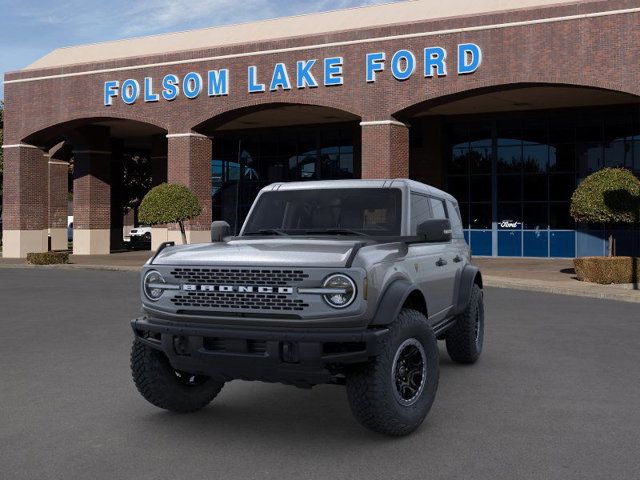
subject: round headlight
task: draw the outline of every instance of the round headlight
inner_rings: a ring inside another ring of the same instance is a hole
[[[165,280],[160,273],[154,270],[150,270],[152,271],[147,272],[144,278],[143,284],[143,288],[145,295],[149,300],[156,301],[163,295],[165,289],[160,286],[165,284]]]
[[[342,274],[335,274],[328,277],[323,283],[323,287],[330,290],[334,290],[334,292],[326,293],[323,296],[324,300],[332,307],[337,308],[344,308],[350,305],[354,300],[356,296],[356,288],[355,284],[351,278]]]

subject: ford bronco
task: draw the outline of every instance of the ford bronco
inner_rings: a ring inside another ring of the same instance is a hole
[[[471,264],[470,251],[465,241],[457,201],[447,193],[415,181],[402,180],[351,180],[278,183],[264,188],[257,197],[238,236],[230,236],[227,222],[212,223],[212,243],[187,245],[164,244],[144,266],[141,275],[141,296],[144,315],[131,322],[135,337],[131,357],[132,376],[140,393],[152,404],[174,412],[192,412],[204,408],[220,393],[224,383],[235,379],[279,382],[305,388],[327,383],[345,385],[352,412],[363,426],[388,435],[405,435],[419,427],[433,404],[439,379],[438,339],[445,341],[448,354],[456,363],[475,363],[482,351],[484,328],[482,277],[478,269]]]

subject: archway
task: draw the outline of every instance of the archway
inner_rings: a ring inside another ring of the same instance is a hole
[[[640,174],[640,98],[626,93],[567,85],[517,84],[476,90],[429,100],[397,112],[396,117],[410,124],[410,174],[412,178],[443,188],[458,198],[469,242],[476,255],[527,257],[567,257],[604,254],[604,227],[575,225],[569,214],[570,197],[578,182],[590,173],[605,167],[626,167]],[[638,248],[638,233],[624,227],[619,233],[623,251],[629,253]]]
[[[47,127],[24,138],[23,143],[40,147],[48,164],[48,196],[43,197],[47,204],[47,226],[50,249],[57,250],[67,249],[69,241],[75,254],[107,254],[115,250],[120,250],[130,245],[127,236],[137,222],[137,208],[143,196],[154,185],[167,180],[167,148],[166,129],[144,122],[114,118],[88,118],[75,120]],[[150,248],[149,238],[144,238],[136,245],[143,248]]]
[[[258,191],[266,185],[276,182],[355,178],[360,178],[360,117],[351,113],[325,106],[279,103],[273,103],[243,108],[224,113],[201,123],[194,128],[198,133],[213,137],[212,168],[212,208],[214,220],[227,220],[234,231],[238,231]]]

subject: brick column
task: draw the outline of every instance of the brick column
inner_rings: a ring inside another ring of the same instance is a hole
[[[68,202],[68,177],[69,165],[65,151],[64,143],[60,143],[49,151],[48,174],[48,196],[49,200],[48,219],[49,235],[51,240],[50,245],[51,250],[68,250],[67,230]]]
[[[36,146],[24,144],[3,146],[4,161],[3,184],[3,242],[2,257],[7,258],[24,258],[29,253],[39,253],[48,251],[47,225],[48,215],[47,195],[48,187],[48,155]]]
[[[391,178],[409,178],[409,130],[407,125],[394,120],[386,120],[382,121],[361,121],[362,137],[362,178],[376,179]]]
[[[197,218],[187,223],[186,227],[187,233],[187,239],[189,243],[204,243],[210,241],[210,230],[212,215],[211,204],[212,200],[211,195],[212,184],[211,177],[212,142],[210,138],[193,132],[167,135],[168,143],[168,182],[185,185],[190,188],[199,200],[203,213]],[[169,225],[168,238],[178,243],[182,242],[177,225]]]
[[[111,196],[111,173],[112,153],[109,138],[109,129],[104,127],[86,127],[75,132],[72,137],[74,164],[74,193],[73,208],[74,212],[73,253],[81,255],[110,254]]]
[[[168,156],[167,152],[168,142],[166,135],[156,135],[152,137],[150,160],[151,161],[152,179],[152,187],[167,182]],[[151,250],[157,250],[161,243],[168,241],[168,227],[165,225],[152,226],[152,235]]]
[[[73,253],[80,255],[110,254],[111,195],[110,189],[111,161],[111,150],[74,150],[74,198],[73,202],[74,224]]]

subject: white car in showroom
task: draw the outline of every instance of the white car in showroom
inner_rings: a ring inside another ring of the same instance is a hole
[[[151,226],[143,226],[134,227],[129,233],[128,237],[125,237],[125,241],[129,248],[141,248],[146,247],[150,248],[151,242]]]

